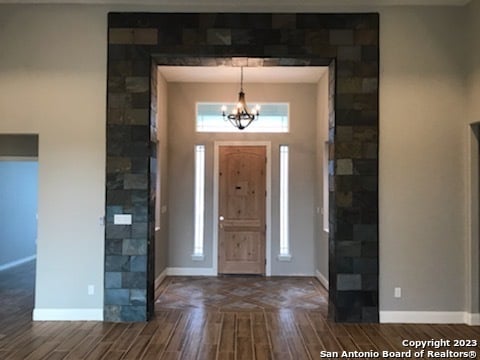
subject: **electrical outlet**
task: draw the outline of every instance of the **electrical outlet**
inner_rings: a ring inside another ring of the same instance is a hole
[[[87,289],[88,295],[94,295],[95,291],[95,289],[94,285],[88,285],[88,291]]]
[[[400,287],[396,287],[395,289],[394,287],[394,297],[397,298],[401,298],[401,289]]]

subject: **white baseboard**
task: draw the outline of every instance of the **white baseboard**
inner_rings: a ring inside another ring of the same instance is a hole
[[[171,267],[166,269],[167,271],[167,275],[170,276],[217,276],[217,272],[212,268],[191,268],[175,267]]]
[[[159,296],[160,295],[159,288],[161,284],[165,279],[167,275],[167,268],[165,268],[159,276],[155,279],[154,288],[154,296],[156,300]]]
[[[33,320],[36,321],[103,321],[103,309],[33,309]]]
[[[32,256],[27,257],[11,262],[1,265],[0,266],[0,271],[6,270],[20,265],[31,261],[36,259],[36,255],[32,255]]]
[[[323,286],[324,287],[328,290],[329,288],[329,282],[327,278],[326,278],[317,268],[315,276]]]
[[[465,313],[465,323],[472,326],[480,326],[480,313]]]
[[[451,311],[453,312],[421,311],[380,311],[380,323],[418,323],[441,324],[451,323],[452,324],[461,324],[465,323],[473,325],[475,321],[479,322],[480,318],[479,314],[471,314],[459,311],[459,312]]]

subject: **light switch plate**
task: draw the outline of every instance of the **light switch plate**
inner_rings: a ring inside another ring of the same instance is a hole
[[[114,224],[117,225],[131,225],[132,223],[132,215],[130,214],[115,214],[114,217]]]

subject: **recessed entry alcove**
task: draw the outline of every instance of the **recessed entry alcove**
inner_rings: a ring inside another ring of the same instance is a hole
[[[153,315],[154,291],[156,152],[156,65],[189,66],[240,66],[247,62],[247,66],[329,66],[329,167],[330,221],[329,244],[329,313],[338,322],[378,322],[378,128],[379,14],[352,14],[184,13],[109,13],[108,24],[107,158],[105,257],[105,296],[104,317],[106,321],[146,321]],[[132,225],[113,225],[113,214],[132,214]]]

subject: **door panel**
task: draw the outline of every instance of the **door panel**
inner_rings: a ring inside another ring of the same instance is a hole
[[[266,176],[266,146],[219,146],[219,153],[219,250],[219,273],[230,274],[265,274],[265,216]]]

